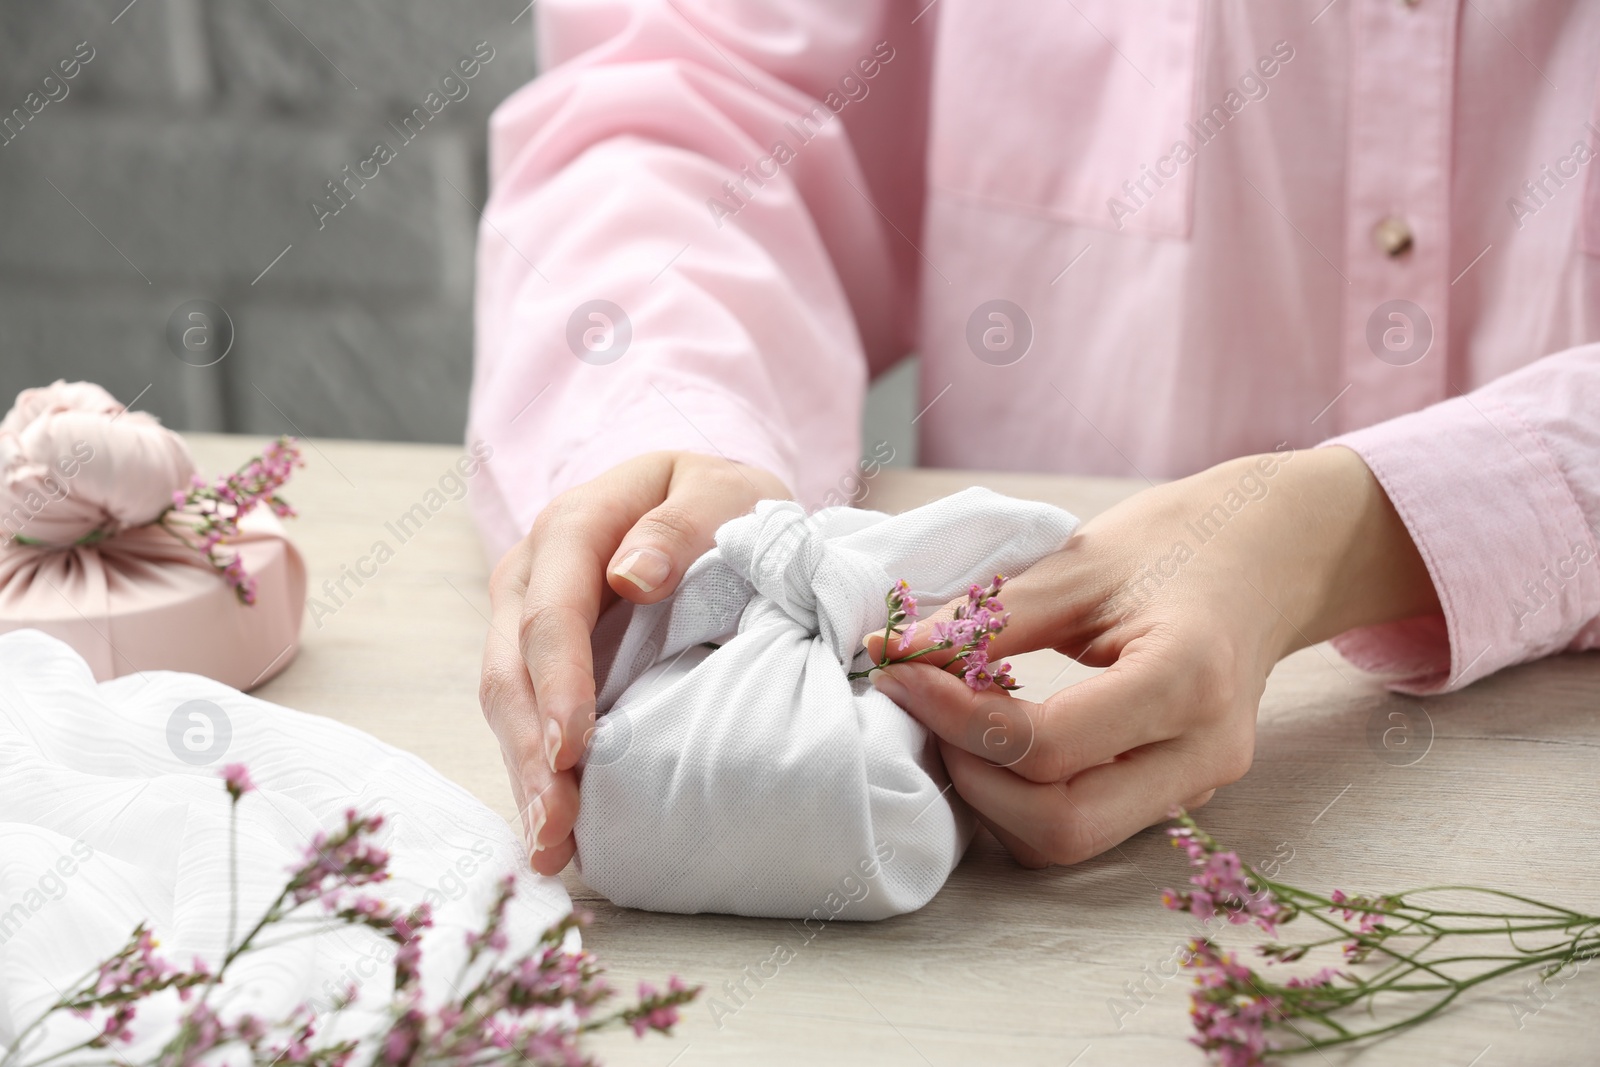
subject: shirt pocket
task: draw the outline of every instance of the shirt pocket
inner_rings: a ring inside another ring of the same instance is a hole
[[[1193,162],[1173,160],[1174,146],[1192,140],[1185,130],[1193,111],[1202,19],[1201,0],[1087,0],[996,3],[992,0],[944,0],[939,22],[928,180],[938,190],[1078,223],[1158,237],[1187,238],[1191,227]]]

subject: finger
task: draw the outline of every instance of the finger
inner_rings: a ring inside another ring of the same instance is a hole
[[[1024,842],[1018,837],[980,813],[975,813],[977,818],[1003,846],[1019,865],[1029,869],[1040,869],[1050,866],[1049,858]]]
[[[1120,760],[1093,767],[1067,782],[1033,783],[950,744],[940,744],[945,764],[958,793],[979,813],[1027,847],[1055,863],[1074,864],[1107,850],[1146,827],[1164,821],[1176,801],[1211,788],[1204,762],[1180,745],[1171,743],[1140,750]]]
[[[1171,670],[1149,650],[1131,645],[1124,657],[1107,670],[1035,703],[993,687],[976,692],[958,675],[917,664],[894,665],[872,673],[873,684],[946,742],[1037,783],[1061,781],[1124,752],[1177,737],[1182,699]]]
[[[623,598],[642,604],[658,602],[671,594],[690,565],[713,546],[716,530],[725,522],[748,511],[761,495],[785,495],[780,485],[760,489],[759,473],[725,461],[696,462],[691,460],[673,466],[653,488],[658,504],[643,514],[624,535],[605,571],[610,588]]]
[[[584,739],[596,713],[591,636],[601,611],[622,588],[640,603],[667,596],[691,561],[710,546],[715,530],[723,521],[747,510],[759,495],[787,496],[783,483],[768,473],[721,460],[657,453],[642,456],[563,496],[543,510],[530,536],[533,549],[520,627],[521,649],[531,677],[552,768],[565,771],[575,766],[582,755]],[[638,551],[670,541],[669,531],[676,531],[668,582],[644,595],[642,574],[658,575]],[[609,573],[616,565],[625,565],[632,578]],[[623,543],[637,534],[642,540]]]
[[[519,731],[515,723],[537,723],[532,715],[519,715],[509,719],[512,727],[495,731],[499,736],[532,868],[543,874],[556,874],[565,866],[576,848],[572,831],[577,815],[579,794],[576,772],[551,773],[536,730]]]
[[[532,856],[531,863],[534,870],[538,873],[551,876],[559,875],[571,861],[576,853],[575,837],[569,832],[562,840],[544,847]]]
[[[498,739],[511,784],[525,843],[538,868],[544,870],[569,838],[576,816],[578,795],[576,777],[571,771],[558,775],[552,772],[544,743],[531,680],[514,638],[520,614],[520,601],[528,549],[518,546],[497,569],[491,589],[492,607],[491,625],[486,639],[479,698],[486,720]]]
[[[637,516],[649,507],[666,481],[671,459],[646,457],[639,462],[557,499],[540,514],[528,539],[531,545],[526,585],[517,622],[520,652],[531,681],[546,759],[553,769],[562,771],[574,768],[582,754],[582,737],[596,710],[591,636],[601,611],[613,596],[605,580],[605,565]]]

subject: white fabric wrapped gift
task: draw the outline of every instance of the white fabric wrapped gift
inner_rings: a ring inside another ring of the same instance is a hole
[[[951,790],[931,733],[864,680],[846,676],[869,665],[861,640],[885,627],[885,593],[903,577],[929,610],[1000,574],[1014,575],[1064,545],[1078,521],[1063,510],[974,488],[896,516],[842,507],[807,515],[798,504],[770,500],[718,529],[715,548],[690,567],[675,595],[653,606],[617,605],[603,616],[594,636],[599,720],[584,767],[576,837],[583,880],[619,905],[660,911],[819,919],[877,919],[918,909],[937,893],[972,837],[974,820]]]

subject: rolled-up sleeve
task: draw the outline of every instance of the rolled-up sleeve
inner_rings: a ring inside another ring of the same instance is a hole
[[[1561,651],[1600,648],[1600,564],[1595,533],[1600,520],[1600,345],[1587,345],[1546,357],[1473,392],[1324,443],[1349,447],[1361,455],[1389,496],[1422,555],[1438,594],[1443,614],[1350,631],[1334,640],[1335,647],[1356,665],[1390,677],[1393,689],[1418,694],[1452,691],[1504,667]]]

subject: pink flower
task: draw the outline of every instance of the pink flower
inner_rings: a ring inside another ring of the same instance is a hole
[[[221,773],[227,791],[234,801],[241,799],[243,795],[255,791],[256,787],[245,764],[239,763],[232,763],[224,766]]]
[[[975,647],[972,651],[968,652],[963,659],[963,672],[966,683],[975,691],[981,691],[989,686],[992,677],[988,670],[988,659],[986,647]]]
[[[1010,619],[997,597],[1006,580],[1003,575],[997,575],[986,589],[973,584],[969,588],[967,602],[957,607],[951,620],[934,623],[931,631],[936,647],[955,649],[959,663],[959,670],[967,684],[975,691],[982,691],[995,684],[1008,690],[1018,688],[1007,663],[991,670],[989,655],[989,647],[993,637],[1002,631]]]
[[[1191,1019],[1196,1032],[1190,1040],[1228,1067],[1257,1067],[1272,1048],[1265,1030],[1271,1016],[1282,1016],[1282,1003],[1279,998],[1262,992],[1262,984],[1253,971],[1239,963],[1233,954],[1220,952],[1208,941],[1190,941],[1190,955],[1184,965],[1198,969],[1196,989],[1191,998]]]
[[[1009,662],[1004,662],[992,672],[992,683],[1003,689],[1012,690],[1020,687],[1011,674],[1011,666]]]
[[[639,1007],[625,1014],[636,1036],[643,1036],[649,1029],[667,1034],[680,1020],[677,1005],[691,998],[697,990],[691,992],[677,976],[671,976],[668,987],[664,994],[648,983],[641,983],[639,987]]]
[[[1324,967],[1314,974],[1305,978],[1290,978],[1285,983],[1286,988],[1296,988],[1311,989],[1325,987],[1339,974],[1334,968]]]
[[[390,1031],[380,1052],[379,1062],[394,1067],[410,1062],[419,1045],[419,1035],[427,1020],[421,1011],[412,1009],[405,1013]]]
[[[897,607],[904,618],[913,619],[918,616],[918,602],[907,582],[902,579],[897,582],[891,593],[891,607]]]
[[[240,518],[263,502],[279,517],[291,517],[295,511],[276,494],[297,466],[304,465],[296,442],[286,437],[270,443],[259,456],[236,471],[209,483],[197,476],[192,477],[189,490],[172,493],[173,509],[163,520],[165,526],[206,556],[246,606],[257,601],[257,581],[246,572],[238,554],[225,555],[217,550],[238,537]]]
[[[1270,935],[1276,934],[1276,924],[1284,918],[1285,910],[1267,889],[1257,886],[1235,852],[1218,850],[1210,839],[1188,826],[1178,826],[1167,831],[1173,844],[1184,848],[1192,865],[1201,869],[1189,879],[1193,890],[1181,893],[1168,889],[1163,894],[1163,904],[1174,910],[1188,910],[1204,922],[1223,911],[1231,924],[1254,923]]]
[[[301,865],[293,871],[288,887],[291,898],[298,904],[319,898],[332,891],[380,882],[388,878],[389,853],[367,842],[366,837],[383,826],[383,816],[363,816],[351,809],[346,812],[346,825],[332,835],[319,831],[305,850]]]
[[[1385,917],[1383,911],[1393,906],[1393,902],[1384,897],[1370,899],[1363,897],[1349,897],[1340,890],[1335,889],[1329,897],[1333,906],[1327,910],[1340,914],[1344,921],[1349,922],[1358,915],[1358,933],[1365,934],[1373,933],[1383,924]]]
[[[182,972],[156,954],[156,943],[148,927],[140,924],[122,950],[101,963],[87,985],[60,1004],[62,1008],[81,1018],[89,1018],[97,1008],[108,1012],[98,1035],[91,1040],[90,1047],[104,1048],[115,1042],[128,1042],[132,1037],[130,1026],[137,1012],[136,1002],[167,989],[177,989],[181,994],[209,977],[203,972]]]
[[[932,641],[929,649],[953,649],[955,669],[973,690],[981,691],[995,684],[1010,691],[1019,687],[1005,662],[992,669],[989,657],[990,642],[1006,625],[1009,618],[997,596],[1007,579],[998,574],[988,587],[970,586],[966,603],[957,606],[951,619],[933,623],[930,630]],[[904,654],[912,648],[918,604],[908,583],[902,579],[892,587],[886,597],[888,608],[887,633],[899,635],[893,651]],[[862,677],[866,671],[851,676]]]
[[[918,611],[918,602],[909,585],[905,580],[901,578],[890,590],[886,597],[886,601],[888,609],[887,630],[889,634],[898,634],[898,639],[895,646],[895,652],[906,652],[910,647]],[[907,623],[912,624],[902,631],[901,627]]]
[[[407,989],[415,983],[420,975],[420,968],[422,956],[420,942],[417,938],[403,943],[397,951],[394,961],[394,985],[397,990]]]

